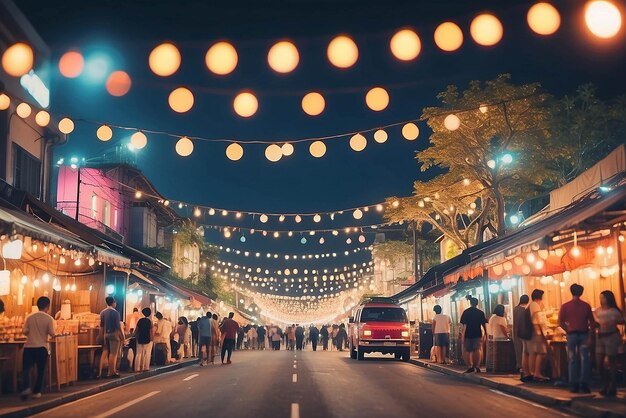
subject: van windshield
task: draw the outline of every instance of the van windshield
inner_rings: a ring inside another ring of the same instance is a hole
[[[360,322],[406,322],[407,318],[404,309],[400,308],[374,307],[367,307],[362,310]]]

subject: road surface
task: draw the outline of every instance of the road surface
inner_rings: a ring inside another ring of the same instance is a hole
[[[349,359],[348,352],[239,351],[233,354],[233,365],[192,366],[124,386],[44,412],[38,417],[142,417],[281,418],[321,418],[444,417],[519,418],[564,417],[563,413],[493,391],[486,387],[458,380],[411,364],[394,361],[391,357],[367,358],[361,362]]]

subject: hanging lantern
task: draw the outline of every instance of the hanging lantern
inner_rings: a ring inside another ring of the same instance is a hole
[[[77,51],[70,51],[63,54],[58,64],[59,70],[62,75],[67,78],[75,78],[79,76],[83,72],[85,62],[83,57],[81,53]]]
[[[32,112],[32,109],[30,105],[26,103],[20,103],[16,108],[16,113],[20,118],[24,119],[30,116]]]
[[[236,50],[233,45],[227,42],[222,41],[214,44],[208,50],[205,57],[205,62],[208,69],[215,74],[220,75],[226,75],[234,71],[238,63],[238,55]]]
[[[286,41],[280,41],[272,46],[269,51],[267,58],[269,66],[275,71],[279,73],[288,73],[294,70],[297,66],[299,62],[299,54],[297,48],[292,42]]]
[[[367,141],[365,137],[361,134],[357,134],[353,136],[352,136],[350,140],[350,147],[355,151],[359,152],[365,149],[367,144]]]
[[[35,116],[35,121],[38,126],[42,127],[46,127],[49,123],[51,118],[50,119],[50,115],[47,111],[43,110],[40,110]]]
[[[257,112],[258,108],[258,101],[256,97],[253,93],[249,92],[240,92],[235,98],[233,102],[233,107],[236,113],[240,116],[246,118],[253,116]]]
[[[366,103],[368,107],[372,110],[377,111],[382,111],[388,106],[389,102],[389,95],[385,89],[381,87],[374,87],[367,92],[366,97]]]
[[[413,30],[405,29],[395,33],[390,42],[390,48],[393,55],[398,59],[404,61],[410,61],[416,58],[419,54],[421,50],[421,42],[419,37]]]
[[[443,51],[450,52],[458,50],[463,45],[463,33],[459,26],[452,22],[444,22],[437,27],[434,34],[434,39],[437,46]]]
[[[178,113],[184,113],[189,111],[193,107],[194,103],[194,97],[192,92],[188,89],[184,87],[179,87],[171,92],[168,98],[168,102],[171,109]]]
[[[502,39],[503,33],[503,28],[501,23],[495,15],[487,14],[482,14],[475,17],[472,21],[470,27],[470,34],[476,43],[483,46],[492,46],[498,43]]]
[[[276,162],[280,160],[282,158],[283,154],[281,147],[275,144],[272,144],[267,147],[265,151],[265,155],[268,160],[272,162]]]
[[[143,132],[139,131],[132,135],[130,139],[130,143],[134,149],[138,149],[136,150],[142,149],[146,146],[147,142],[147,138],[145,134]]]
[[[321,141],[315,141],[310,144],[309,150],[312,156],[316,158],[320,158],[324,156],[326,152],[326,145]]]
[[[1,95],[0,93],[0,111],[3,111],[9,108],[11,102],[9,96],[5,95],[7,94],[2,93]]]
[[[356,43],[349,37],[345,35],[341,35],[334,38],[329,44],[327,50],[327,56],[332,65],[343,69],[348,68],[354,65],[358,59],[359,52]]]
[[[7,48],[2,55],[2,67],[7,74],[14,77],[20,77],[28,73],[33,68],[34,60],[34,54],[32,48],[27,44],[19,42],[12,45]]]
[[[325,102],[324,98],[320,93],[316,92],[310,92],[305,95],[302,100],[301,105],[303,110],[307,115],[312,116],[318,116],[324,111],[325,107]]]
[[[67,118],[62,118],[64,119],[61,119],[58,125],[58,130],[67,135],[74,131],[74,123],[71,119]]]
[[[548,3],[541,2],[533,5],[529,10],[527,14],[527,21],[530,28],[536,33],[540,35],[550,35],[555,33],[558,29],[561,22],[561,18],[559,13],[555,7]]]
[[[458,130],[461,124],[459,117],[454,114],[448,114],[444,120],[444,125],[449,131],[453,131]]]
[[[176,46],[170,43],[163,43],[154,48],[149,55],[149,67],[156,75],[165,77],[174,74],[180,66],[181,62],[181,55]]]
[[[319,214],[315,214],[313,218],[313,220],[315,223],[319,223],[321,220],[321,216]]]
[[[382,129],[378,129],[380,130],[376,130],[374,134],[374,140],[378,143],[382,143],[386,142],[388,138],[388,134]]]
[[[267,223],[269,219],[267,215],[266,214],[262,214],[259,219],[263,223]]]
[[[241,159],[244,153],[243,147],[240,144],[236,143],[231,143],[226,149],[226,155],[229,160],[233,161],[237,161]]]
[[[419,135],[419,129],[416,124],[412,123],[408,123],[403,126],[402,130],[402,134],[405,139],[411,141],[416,140]]]
[[[300,223],[302,220],[302,219],[300,215],[296,215],[294,218],[294,220],[296,223]]]
[[[294,151],[294,146],[290,143],[286,143],[281,146],[281,149],[283,156],[289,156],[293,155]]]
[[[363,213],[360,209],[356,209],[355,211],[354,209],[353,215],[354,219],[359,220],[363,217]]]
[[[190,155],[193,151],[194,147],[193,143],[190,139],[185,136],[184,136],[178,140],[175,147],[177,153],[181,156],[186,157]]]

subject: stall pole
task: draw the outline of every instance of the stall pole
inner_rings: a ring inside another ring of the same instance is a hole
[[[420,305],[420,322],[423,322],[424,320],[423,300],[423,292],[420,291],[419,293]]]
[[[484,268],[483,273],[481,280],[482,280],[484,299],[484,304],[485,314],[488,318],[491,312],[491,295],[489,291],[489,283],[488,270]]]
[[[75,220],[78,221],[79,219],[79,212],[80,208],[79,204],[80,198],[81,175],[81,170],[79,166],[77,169],[77,188],[76,203],[76,207]]]
[[[619,226],[616,229],[615,237],[618,262],[619,286],[621,308],[623,311],[625,304],[625,299],[624,278],[623,259],[622,248],[622,244],[619,239],[621,235],[621,230]]]

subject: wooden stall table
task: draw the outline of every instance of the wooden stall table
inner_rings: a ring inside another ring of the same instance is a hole
[[[14,393],[18,391],[18,385],[17,378],[18,374],[21,370],[23,348],[26,341],[11,341],[0,343],[0,356],[7,358],[6,363],[9,365],[8,370],[11,375],[11,389]],[[0,379],[4,379],[4,375],[6,371],[3,366],[0,376]]]
[[[92,375],[95,367],[95,357],[96,351],[102,348],[102,345],[97,345],[94,344],[90,345],[79,345],[78,347],[79,355],[79,359],[81,354],[86,352],[89,360],[90,372],[91,376]]]
[[[487,343],[485,361],[487,371],[497,373],[511,373],[515,371],[516,365],[516,361],[513,341],[509,339],[501,340],[488,339]]]

